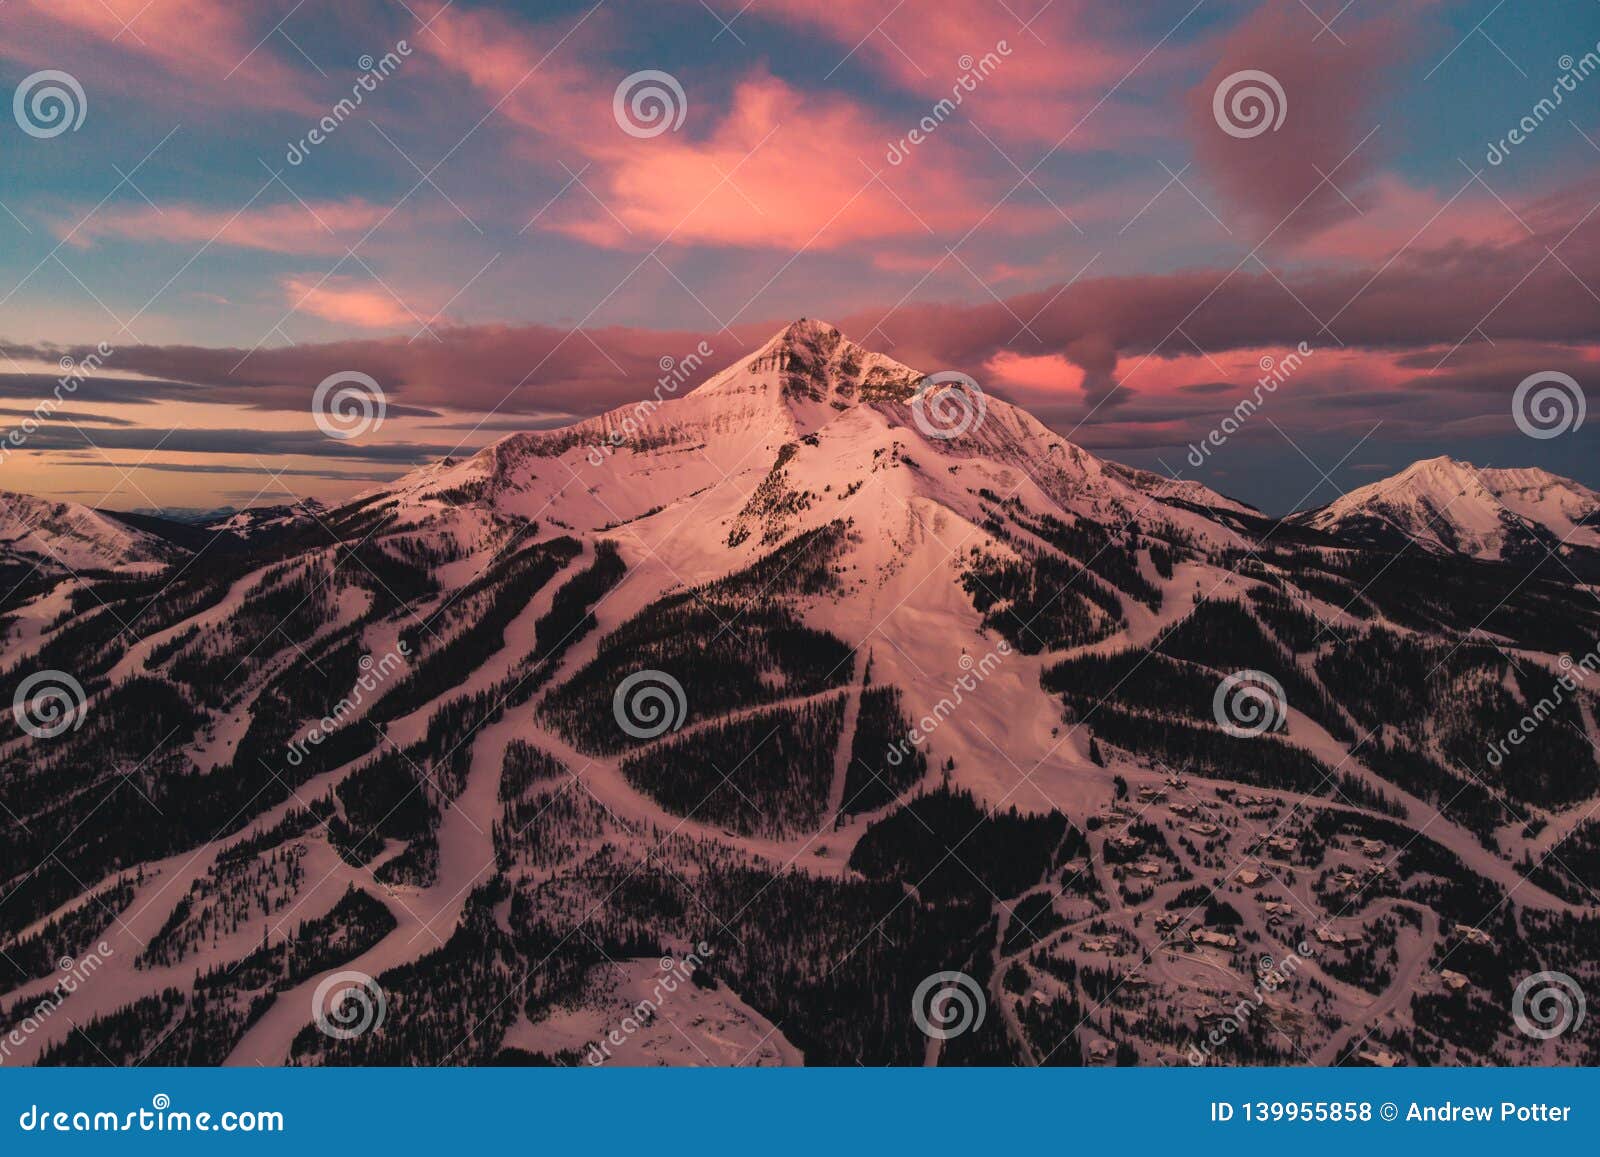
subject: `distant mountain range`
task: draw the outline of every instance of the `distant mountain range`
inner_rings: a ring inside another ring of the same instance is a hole
[[[1535,558],[1551,550],[1566,554],[1600,550],[1600,492],[1537,468],[1482,468],[1445,456],[1414,463],[1398,474],[1353,491],[1321,509],[1294,516],[1294,520],[1356,543],[1398,548],[1409,542],[1425,550],[1489,559]]]
[[[1274,519],[1208,488],[1102,460],[955,373],[924,374],[805,319],[691,391],[671,389],[563,429],[513,434],[468,457],[429,464],[350,503],[225,511],[184,525],[7,495],[4,696],[18,706],[0,725],[0,802],[20,823],[0,857],[0,1030],[19,1023],[55,983],[55,961],[107,947],[103,967],[12,1055],[13,1063],[1483,1064],[1600,1062],[1593,1020],[1549,1042],[1520,1032],[1507,997],[1525,973],[1556,970],[1593,984],[1600,951],[1597,719],[1599,495],[1556,475],[1431,459],[1314,511]],[[329,1031],[328,994],[357,976],[366,999],[360,1032]],[[925,1001],[959,988],[974,1015],[959,1033],[930,1032]],[[1256,1016],[1219,1027],[1261,984],[1262,968],[1280,970]],[[64,688],[66,718],[39,697],[42,675]],[[663,973],[696,979],[660,996]]]

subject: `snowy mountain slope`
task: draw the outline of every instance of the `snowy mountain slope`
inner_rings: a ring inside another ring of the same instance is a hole
[[[201,524],[204,529],[214,532],[224,530],[245,540],[263,534],[272,534],[323,516],[328,508],[317,499],[309,498],[291,503],[252,507],[230,511],[218,517],[205,519]]]
[[[1600,548],[1600,493],[1539,468],[1483,468],[1444,456],[1416,462],[1400,473],[1355,490],[1325,507],[1293,516],[1292,520],[1354,541],[1396,547],[1411,539],[1425,550],[1460,554],[1482,559],[1502,559],[1541,553],[1547,548]]]
[[[559,430],[510,435],[465,460],[429,464],[372,494],[409,503],[484,500],[506,514],[549,518],[574,529],[597,530],[627,523],[718,488],[742,489],[773,472],[779,452],[797,456],[809,482],[838,491],[863,483],[894,449],[925,467],[922,492],[972,510],[971,492],[983,485],[1008,493],[1021,482],[1065,512],[1108,521],[1143,516],[1204,536],[1235,536],[1188,507],[1249,510],[1195,483],[1178,483],[1102,460],[1067,441],[1019,408],[987,396],[980,420],[945,437],[932,418],[920,424],[910,403],[924,375],[887,357],[854,344],[825,322],[803,319],[690,392],[656,391],[657,397]],[[795,511],[792,530],[816,524]]]
[[[87,571],[166,563],[180,553],[159,537],[130,526],[105,513],[77,503],[54,502],[18,493],[0,491],[0,561],[39,565],[45,572]]]
[[[1250,505],[1225,496],[1194,480],[1170,479],[1156,473],[1117,463],[1108,463],[1109,468],[1137,489],[1165,501],[1197,507],[1210,511],[1236,514],[1257,518],[1263,517],[1260,511]]]
[[[762,1040],[762,1060],[832,1064],[1180,1062],[1256,984],[1260,956],[1305,958],[1223,1060],[1234,1063],[1344,1062],[1366,1044],[1426,1064],[1548,1059],[1502,1031],[1505,970],[1524,957],[1580,973],[1600,919],[1576,876],[1525,857],[1542,830],[1564,833],[1563,863],[1586,864],[1600,837],[1581,817],[1600,797],[1600,764],[1582,743],[1599,704],[1575,700],[1496,768],[1474,755],[1526,711],[1578,632],[1600,633],[1600,607],[1563,574],[1527,576],[1442,551],[1344,547],[1314,528],[1268,536],[1274,520],[1202,487],[1103,461],[995,397],[977,402],[957,384],[920,397],[921,373],[803,320],[708,380],[556,431],[511,435],[470,458],[433,463],[344,506],[204,556],[167,582],[105,584],[108,615],[68,584],[39,597],[13,629],[27,659],[0,673],[1,703],[40,665],[71,673],[89,694],[85,725],[46,745],[0,731],[0,802],[24,822],[0,854],[0,1031],[39,1002],[59,961],[105,939],[111,957],[7,1062],[207,1064],[582,1064],[667,964],[694,956],[709,970],[690,998],[664,997],[659,1023],[602,1063],[726,1057]],[[907,1010],[927,975],[968,972],[994,1011],[981,1031],[931,1048]],[[313,1003],[329,982],[355,973],[385,995],[386,1019],[349,1039],[318,1031]],[[1240,672],[1266,673],[1283,696],[1277,727],[1252,736],[1226,724],[1218,696]],[[1516,945],[1465,948],[1450,960],[1473,987],[1449,991],[1429,963],[1457,947],[1464,926]],[[1526,512],[1583,511],[1537,483],[1501,489]],[[1600,1057],[1593,1031],[1560,1044],[1565,1059]]]

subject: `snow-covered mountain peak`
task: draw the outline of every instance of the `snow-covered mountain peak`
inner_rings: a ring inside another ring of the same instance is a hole
[[[771,406],[780,408],[799,434],[809,433],[825,425],[846,408],[863,403],[908,401],[924,377],[921,372],[849,340],[835,326],[823,321],[803,318],[782,329],[751,355],[744,357],[694,390],[688,397],[699,400],[760,396]]]
[[[385,489],[387,494],[431,506],[486,500],[499,513],[546,519],[586,530],[624,524],[691,501],[701,516],[715,504],[700,495],[727,491],[728,515],[741,511],[758,486],[774,487],[774,473],[805,474],[815,493],[852,494],[901,454],[921,467],[923,497],[975,517],[973,492],[1011,493],[1024,479],[1037,499],[1059,513],[1118,523],[1134,520],[1170,521],[1204,537],[1234,537],[1193,508],[1234,509],[1237,505],[1195,483],[1179,483],[1104,461],[1053,431],[1024,410],[988,393],[946,399],[952,410],[913,402],[928,373],[852,341],[827,321],[798,320],[691,390],[674,370],[639,400],[561,429],[510,435],[463,461],[430,463]],[[785,524],[798,533],[807,520]]]
[[[1398,473],[1354,490],[1325,507],[1296,517],[1297,521],[1359,541],[1389,544],[1410,539],[1423,549],[1496,560],[1551,546],[1600,548],[1600,492],[1540,468],[1489,468],[1446,456],[1417,461]]]
[[[129,525],[101,511],[79,503],[53,501],[19,493],[0,491],[0,561],[15,561],[37,566],[46,573],[106,570],[133,565],[165,563],[176,553],[161,538]]]

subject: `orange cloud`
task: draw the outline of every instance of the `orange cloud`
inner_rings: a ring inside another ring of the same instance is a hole
[[[1004,350],[991,357],[984,368],[997,384],[1027,391],[1052,392],[1077,392],[1082,386],[1085,375],[1083,370],[1060,355],[1027,356]]]

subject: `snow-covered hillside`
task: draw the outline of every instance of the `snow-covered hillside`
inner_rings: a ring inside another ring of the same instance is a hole
[[[1295,517],[1295,521],[1357,541],[1394,547],[1410,539],[1423,549],[1457,553],[1483,559],[1510,558],[1555,547],[1600,548],[1600,493],[1539,468],[1481,468],[1467,462],[1443,456],[1414,463],[1396,475],[1357,489],[1326,506]]]
[[[178,553],[156,536],[131,527],[102,512],[77,503],[51,501],[17,493],[0,491],[0,561],[37,565],[47,573],[113,569],[168,562]]]
[[[1487,757],[1600,628],[1600,603],[1566,569],[1530,575],[1456,553],[1511,558],[1513,525],[1587,542],[1593,494],[1542,473],[1427,462],[1288,527],[1202,486],[1101,460],[1006,402],[860,347],[822,321],[801,320],[697,387],[669,380],[642,403],[422,467],[337,509],[249,511],[211,529],[231,540],[157,576],[44,579],[8,594],[0,702],[18,702],[15,728],[0,714],[0,804],[19,824],[0,845],[0,1031],[18,1022],[55,985],[56,961],[96,951],[101,966],[6,1061],[145,1064],[1184,1063],[1259,984],[1263,957],[1298,965],[1216,1059],[1234,1064],[1600,1060],[1594,1028],[1540,1052],[1503,1023],[1507,969],[1526,961],[1593,977],[1600,918],[1580,872],[1600,854],[1593,692],[1564,693],[1540,730]],[[992,1011],[979,1032],[930,1039],[910,1012],[927,978],[954,971]],[[93,511],[64,509],[39,525],[123,562],[150,545]],[[38,674],[67,675],[79,709],[54,737],[33,720]],[[355,980],[377,1020],[353,1035],[325,1031],[329,987]],[[1420,552],[1398,528],[1431,535]]]
[[[654,397],[562,429],[507,436],[467,459],[431,464],[372,494],[442,508],[482,499],[504,514],[554,519],[571,528],[595,531],[657,516],[670,524],[675,504],[720,513],[715,521],[697,518],[693,533],[722,538],[741,514],[728,508],[771,473],[781,452],[788,502],[778,501],[790,532],[828,521],[834,515],[827,505],[792,501],[800,492],[837,494],[857,488],[898,457],[920,466],[919,477],[904,490],[971,515],[976,509],[974,492],[987,486],[1008,494],[1020,482],[1038,502],[1109,522],[1136,517],[1166,521],[1201,535],[1230,534],[1185,508],[1190,505],[1249,510],[1193,482],[1179,482],[1104,461],[1062,438],[1023,410],[993,397],[983,397],[981,415],[944,423],[932,399],[919,419],[912,401],[924,374],[850,341],[824,321],[802,320],[787,327],[759,349],[685,394],[657,388]]]
[[[199,524],[205,529],[213,532],[226,531],[243,539],[284,530],[322,516],[327,512],[327,507],[317,499],[307,498],[293,503],[251,507],[227,512],[219,517],[205,519]]]

